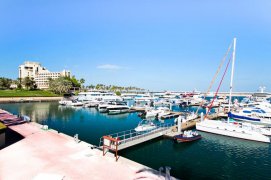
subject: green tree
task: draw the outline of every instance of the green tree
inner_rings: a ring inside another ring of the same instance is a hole
[[[72,83],[72,87],[81,87],[81,85],[79,81],[74,77],[76,76],[71,76],[73,77],[65,77],[63,78],[71,82]]]
[[[105,85],[101,84],[97,84],[95,88],[98,90],[104,90]]]
[[[72,76],[71,80],[73,88],[74,87],[81,87],[81,85],[79,81],[74,77],[76,76]]]
[[[92,84],[88,86],[88,88],[93,89],[95,88],[95,85]]]
[[[81,86],[82,85],[85,83],[85,79],[81,78],[79,82],[80,82]]]
[[[81,88],[85,89],[84,88],[85,79],[81,78],[79,81],[81,86]]]
[[[0,78],[0,89],[9,89],[12,83],[12,79],[1,77]]]
[[[119,96],[121,96],[121,92],[120,91],[116,91],[116,95]]]
[[[57,94],[59,94],[68,93],[73,86],[72,87],[72,83],[69,79],[68,81],[65,77],[61,77],[54,80],[52,79],[49,80],[49,86],[50,90]]]
[[[34,78],[31,78],[27,76],[27,78],[26,76],[23,80],[23,84],[28,91],[29,89],[32,90],[37,89],[37,86],[34,80]]]
[[[15,82],[17,86],[18,89],[22,89],[22,78],[17,78],[17,80]]]

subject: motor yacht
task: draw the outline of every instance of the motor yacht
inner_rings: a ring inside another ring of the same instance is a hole
[[[108,114],[116,114],[125,113],[129,112],[130,109],[125,102],[113,102],[112,105],[107,106],[107,110]]]
[[[74,106],[78,106],[76,107],[81,106],[82,106],[85,104],[76,100],[72,100],[72,102],[67,104],[67,105]]]
[[[145,132],[150,131],[158,127],[151,121],[147,120],[142,120],[134,130],[137,132]]]
[[[100,104],[104,102],[103,101],[95,100],[91,100],[93,101],[88,101],[84,106],[84,107],[93,108],[91,107],[96,107]]]
[[[116,95],[114,94],[116,93],[106,92],[80,92],[78,95],[78,100],[81,101],[91,101],[95,100],[104,101],[110,102],[108,101],[121,101],[122,99],[122,98]]]
[[[268,113],[261,109],[262,108],[252,107],[246,107],[248,108],[243,108],[237,111],[231,112],[230,111],[228,115],[229,117],[230,118],[242,121],[253,122],[258,123],[271,124],[271,113]]]
[[[158,113],[158,119],[160,119],[164,116],[169,115],[171,112],[169,108],[167,107],[160,107],[157,109],[161,112]]]
[[[158,98],[153,97],[149,94],[139,94],[134,98],[135,102],[148,102],[153,101]]]

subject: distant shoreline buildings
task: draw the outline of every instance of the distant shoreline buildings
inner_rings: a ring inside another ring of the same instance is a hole
[[[23,79],[24,78],[26,77],[33,78],[36,83],[38,89],[48,89],[49,87],[49,79],[56,79],[60,77],[69,77],[71,76],[71,72],[67,70],[64,70],[60,72],[51,72],[44,67],[42,67],[41,63],[37,62],[26,61],[24,64],[20,65],[19,68],[19,78]]]

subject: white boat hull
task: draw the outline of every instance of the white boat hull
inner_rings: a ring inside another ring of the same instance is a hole
[[[159,112],[159,111],[154,110],[152,111],[147,112],[145,117],[148,119],[149,118],[156,118]]]
[[[59,100],[59,105],[68,105],[72,103],[72,101],[68,101],[62,100],[60,102]]]
[[[75,102],[77,103],[72,103],[68,105],[75,106],[83,106],[84,104],[80,102]]]
[[[156,126],[139,126],[135,128],[136,133],[137,132],[141,132],[148,131],[152,130],[156,128]]]
[[[205,120],[202,122],[196,123],[196,128],[197,130],[211,133],[227,136],[237,138],[255,141],[261,142],[270,143],[270,138],[267,136],[266,136],[259,132],[248,130],[241,128],[237,126],[232,125],[219,121],[209,120]]]
[[[128,109],[124,109],[120,110],[110,110],[109,109],[108,114],[115,114],[126,113],[130,110]]]
[[[98,111],[101,113],[106,113],[107,111],[107,109],[105,108],[98,108]]]

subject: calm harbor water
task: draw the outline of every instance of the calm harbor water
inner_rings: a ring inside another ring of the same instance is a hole
[[[260,143],[242,140],[211,134],[200,132],[204,139],[192,143],[184,144],[176,144],[171,139],[163,138],[159,138],[127,149],[120,152],[122,156],[158,170],[162,166],[169,166],[172,168],[171,173],[175,177],[183,179],[271,179],[271,149],[269,144]],[[79,139],[98,146],[100,137],[104,135],[135,128],[141,120],[136,113],[116,115],[101,114],[94,108],[90,109],[86,108],[75,108],[59,106],[57,102],[45,102],[43,103],[27,103],[5,104],[0,104],[0,108],[7,110],[12,113],[27,115],[31,117],[32,121],[47,125],[51,128],[69,135],[79,134]],[[173,120],[166,120],[165,123],[169,122]]]

